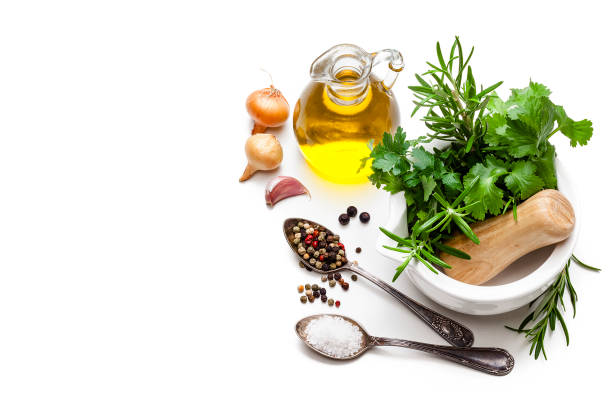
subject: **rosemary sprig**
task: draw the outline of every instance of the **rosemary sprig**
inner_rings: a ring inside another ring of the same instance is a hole
[[[448,60],[443,57],[439,41],[436,46],[438,65],[427,62],[431,69],[422,75],[432,78],[433,82],[427,82],[421,75],[415,74],[419,86],[409,86],[417,99],[413,101],[415,105],[411,117],[422,107],[428,108],[428,114],[421,119],[433,133],[427,134],[430,138],[455,142],[465,145],[465,152],[469,152],[473,146],[478,147],[487,130],[486,122],[484,117],[491,93],[503,83],[501,81],[485,89],[481,86],[479,91],[469,62],[474,52],[473,47],[465,60],[462,47],[458,37],[455,37]]]
[[[570,277],[569,268],[572,261],[587,269],[595,271],[600,271],[600,269],[585,264],[572,254],[572,255],[555,281],[542,295],[529,304],[529,309],[537,302],[533,311],[527,315],[518,328],[513,328],[505,325],[507,329],[524,334],[527,339],[531,344],[530,353],[537,360],[541,352],[545,359],[547,359],[544,344],[545,336],[548,330],[554,331],[556,327],[556,323],[559,322],[565,335],[566,343],[569,347],[569,333],[562,312],[565,312],[565,305],[563,299],[565,292],[568,292],[573,311],[573,318],[576,314],[576,304],[578,296],[571,282]],[[534,323],[531,327],[527,328],[528,323]]]
[[[396,269],[393,281],[395,281],[408,265],[413,258],[419,261],[434,273],[439,273],[433,265],[437,265],[449,269],[453,267],[435,255],[436,251],[434,247],[441,251],[463,259],[470,259],[469,255],[464,252],[440,243],[443,232],[450,233],[451,229],[451,221],[471,240],[477,244],[481,242],[464,219],[468,215],[467,210],[476,203],[461,205],[463,199],[478,182],[478,175],[459,195],[451,204],[436,191],[432,195],[442,208],[432,216],[415,224],[412,229],[410,237],[403,238],[381,227],[382,232],[397,243],[397,247],[383,246],[387,249],[407,254],[404,260]],[[440,232],[433,239],[430,234],[436,231]]]

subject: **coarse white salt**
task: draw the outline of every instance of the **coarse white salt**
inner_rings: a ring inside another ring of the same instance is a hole
[[[324,353],[334,357],[343,358],[349,357],[355,354],[360,350],[364,335],[357,326],[337,316],[321,316],[310,321],[304,330],[308,343],[316,349]]]

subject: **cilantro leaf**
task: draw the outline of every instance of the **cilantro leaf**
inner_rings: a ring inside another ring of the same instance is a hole
[[[427,201],[435,188],[437,184],[432,175],[429,176],[421,175],[420,179],[424,192],[424,201]]]
[[[579,121],[575,121],[568,117],[563,107],[559,106],[556,106],[556,118],[561,132],[570,139],[570,146],[575,147],[579,144],[582,146],[586,145],[590,139],[593,133],[592,122],[586,119]]]
[[[531,97],[523,100],[520,109],[520,113],[517,114],[517,119],[512,119],[510,115],[504,119],[501,114],[495,114],[490,116],[487,120],[489,131],[485,136],[485,142],[492,146],[499,146],[505,148],[512,157],[520,158],[532,155],[537,156],[540,150],[540,146],[545,142],[552,133],[555,119],[555,107],[549,99]]]
[[[504,181],[509,190],[516,196],[520,196],[521,199],[526,199],[542,189],[544,185],[544,181],[539,177],[535,175],[537,168],[534,163],[526,161],[516,161],[511,166],[510,172],[504,179]]]
[[[401,160],[401,156],[396,153],[391,152],[387,152],[380,157],[375,160],[372,165],[373,168],[382,170],[384,172],[388,172],[392,170],[399,162]]]
[[[487,212],[497,216],[503,207],[504,203],[503,198],[504,192],[495,184],[499,177],[507,173],[504,162],[491,155],[486,157],[485,164],[481,163],[475,164],[464,177],[463,183],[466,189],[477,176],[480,178],[476,184],[465,197],[464,201],[467,205],[474,204],[470,209],[472,216],[476,219],[483,220]]]
[[[546,144],[546,149],[543,155],[542,154],[539,158],[535,158],[533,161],[537,168],[536,175],[541,178],[544,182],[544,188],[548,188],[557,189],[557,182],[555,166],[555,149],[553,145],[548,142]]]
[[[520,106],[524,105],[525,101],[531,98],[550,97],[551,92],[545,85],[534,82],[530,80],[529,86],[521,89],[512,89],[511,91],[512,93],[508,101],[508,105],[515,105]]]
[[[371,182],[378,188],[384,185],[383,189],[393,194],[404,190],[405,187],[401,180],[388,173],[374,172],[368,177]]]
[[[447,187],[451,189],[456,190],[458,191],[462,189],[463,186],[461,182],[460,174],[455,172],[447,172],[442,175],[441,179],[443,184]]]
[[[412,163],[415,168],[421,170],[429,169],[434,167],[434,155],[431,153],[425,150],[422,146],[418,146],[411,151]]]
[[[592,122],[586,119],[575,121],[568,117],[563,107],[553,104],[549,98],[551,91],[542,84],[531,82],[528,87],[521,89],[513,89],[510,97],[505,103],[494,94],[488,106],[490,114],[487,120],[488,131],[484,138],[488,145],[505,149],[513,158],[521,158],[529,156],[534,156],[538,157],[545,152],[545,142],[555,133],[559,131],[569,138],[571,146],[586,145],[593,134]]]

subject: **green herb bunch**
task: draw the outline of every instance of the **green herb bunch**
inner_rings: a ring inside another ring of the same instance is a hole
[[[543,188],[556,188],[555,149],[548,139],[558,131],[569,138],[571,146],[585,145],[592,136],[592,123],[587,120],[575,121],[569,118],[562,107],[554,104],[550,99],[550,91],[543,85],[532,82],[524,89],[513,89],[510,98],[504,102],[494,91],[503,83],[501,81],[485,88],[477,85],[470,63],[474,48],[465,59],[460,40],[456,37],[446,60],[438,43],[436,47],[437,64],[427,62],[430,69],[422,75],[415,75],[418,85],[409,87],[415,95],[413,115],[423,108],[428,110],[423,119],[429,132],[425,135],[409,140],[402,129],[398,128],[394,135],[385,133],[380,144],[370,145],[371,155],[363,160],[364,167],[371,158],[373,173],[369,178],[373,184],[392,193],[403,192],[406,200],[409,237],[397,237],[387,231],[382,231],[398,243],[399,250],[406,251],[408,261],[415,258],[436,273],[435,266],[450,267],[435,255],[440,250],[469,260],[469,255],[443,245],[444,241],[458,230],[478,244],[478,239],[469,227],[469,223],[501,214],[512,207],[516,218],[516,206]],[[408,264],[404,262],[398,268],[395,280]],[[424,146],[431,143],[428,151]]]

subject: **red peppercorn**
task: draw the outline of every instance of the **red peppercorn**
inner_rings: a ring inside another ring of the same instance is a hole
[[[344,244],[340,243],[338,243],[338,246],[342,249],[344,250],[345,248]]]
[[[340,302],[338,299],[335,303],[335,306],[338,307],[340,306]]]
[[[316,237],[319,235],[319,231],[317,230],[316,229],[313,233],[313,236]]]
[[[312,244],[313,248],[317,248],[318,246],[318,241],[314,240],[316,241],[312,242]]]
[[[324,259],[324,255],[320,255],[319,258],[320,261],[324,261],[325,257]]]

